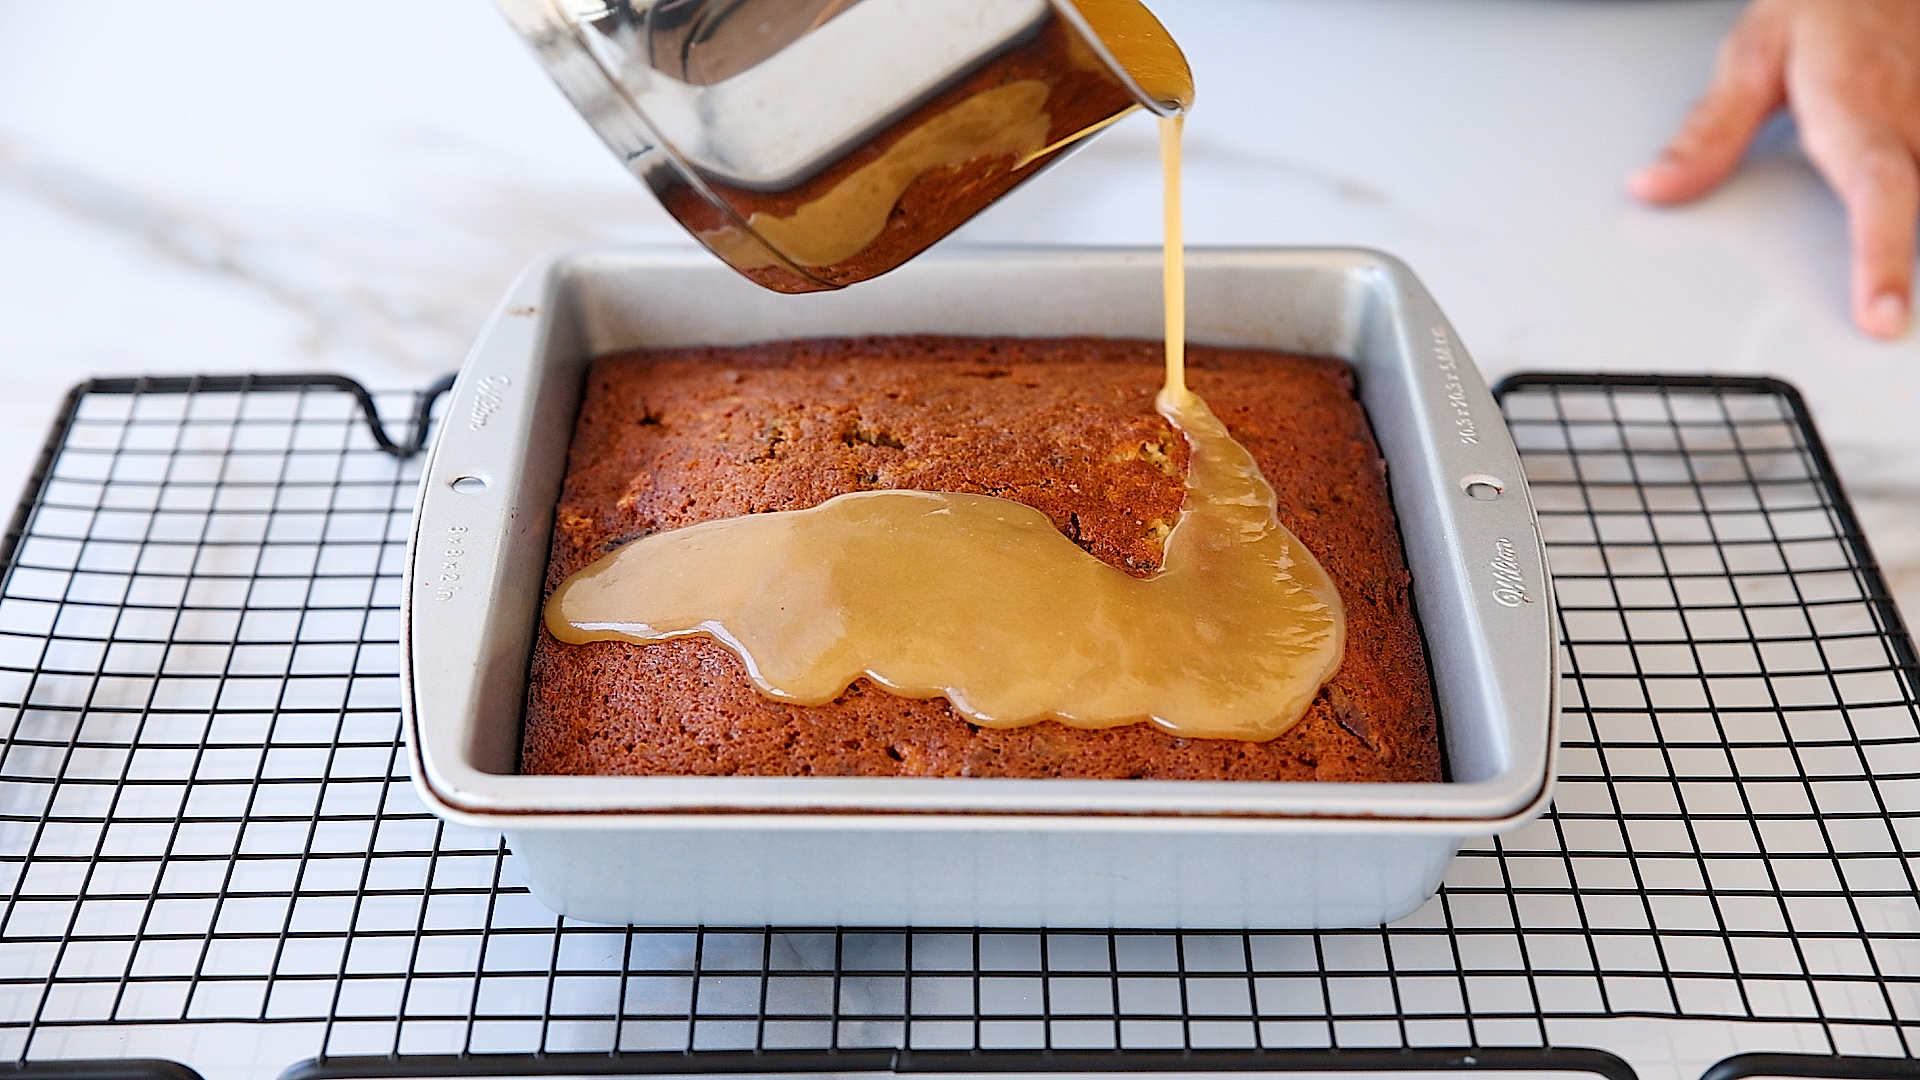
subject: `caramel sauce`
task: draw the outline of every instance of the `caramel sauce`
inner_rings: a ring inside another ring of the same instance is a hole
[[[1184,381],[1184,285],[1179,188],[1181,116],[1161,120],[1165,202],[1166,373],[1156,410],[1189,441],[1184,507],[1165,542],[1161,571],[1138,579],[1086,553],[1030,506],[983,495],[895,490],[847,493],[812,508],[706,522],[636,540],[566,579],[546,605],[546,626],[562,642],[618,640],[643,644],[690,636],[711,636],[739,657],[762,694],[799,705],[824,705],[862,676],[903,697],[947,697],[957,712],[983,727],[1016,727],[1049,719],[1080,728],[1104,728],[1146,721],[1182,737],[1270,740],[1296,723],[1341,662],[1345,639],[1344,609],[1336,587],[1315,558],[1277,519],[1274,493],[1251,456]],[[1192,86],[1172,41],[1133,0],[1077,0],[1081,11],[1137,82],[1157,99],[1186,106]],[[905,162],[880,169],[887,186],[906,171]],[[931,146],[901,153],[917,162],[938,153]]]
[[[757,210],[746,219],[750,230],[801,265],[814,268],[835,265],[858,254],[879,236],[899,199],[913,181],[931,169],[963,165],[980,158],[1016,160],[1016,169],[1058,147],[1046,144],[1048,84],[1035,78],[1004,84],[971,97],[905,135],[874,160],[856,170],[824,194],[784,217]],[[733,225],[700,232],[699,238],[730,264],[740,267],[762,266],[772,261],[758,241]]]
[[[1193,397],[1186,384],[1185,371],[1186,318],[1183,225],[1181,186],[1181,153],[1184,113],[1159,120],[1163,189],[1163,293],[1165,356],[1165,376],[1161,396],[1183,403]],[[1179,421],[1169,417],[1169,421],[1180,428]]]
[[[1150,98],[1182,111],[1191,106],[1195,93],[1188,64],[1178,45],[1148,9],[1138,0],[1072,0],[1076,9],[1119,64]]]
[[[1052,131],[1057,118],[1047,108],[1054,89],[1049,78],[1024,78],[995,83],[918,120],[877,155],[795,206],[775,210],[754,206],[751,196],[736,200],[732,208],[743,219],[695,229],[696,236],[725,261],[744,272],[776,267],[785,259],[808,272],[834,279],[834,268],[850,265],[880,241],[903,196],[916,181],[945,172],[964,179],[964,186],[978,189],[989,175],[1009,181],[1058,152],[1140,109],[1135,103],[1060,133]],[[1184,109],[1192,100],[1192,84],[1185,59],[1177,45],[1139,0],[1075,0],[1076,11],[1142,92],[1169,108]],[[1065,30],[1066,64],[1072,70],[1096,72],[1111,81],[1111,68],[1077,32]],[[811,0],[783,17],[824,22],[849,6],[846,0]],[[758,54],[721,49],[715,54],[731,65]],[[975,205],[956,218],[953,225],[979,208]]]

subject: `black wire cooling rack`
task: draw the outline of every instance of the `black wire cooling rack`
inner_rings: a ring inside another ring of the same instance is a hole
[[[103,1076],[262,1078],[293,1066],[298,1077],[738,1072],[1131,1072],[1484,1068],[1682,1076],[1837,1076],[1912,1075],[1920,1021],[1920,729],[1914,652],[1797,393],[1773,380],[1535,376],[1511,378],[1501,391],[1549,541],[1566,645],[1565,748],[1555,808],[1534,826],[1463,850],[1434,901],[1393,926],[1355,931],[1222,933],[606,927],[561,920],[530,899],[500,838],[431,818],[408,787],[398,719],[397,606],[418,447],[437,391],[379,397],[388,412],[413,415],[407,439],[387,435],[372,396],[334,376],[100,381],[75,390],[7,539],[0,612],[0,985],[0,1056],[27,1072]]]

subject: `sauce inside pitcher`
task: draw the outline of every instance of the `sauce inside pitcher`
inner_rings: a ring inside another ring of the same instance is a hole
[[[898,267],[1060,157],[1065,150],[1139,108],[1172,116],[1192,100],[1186,62],[1171,38],[1139,0],[622,0],[576,21],[549,0],[500,0],[586,118],[677,219],[713,252],[752,280],[781,292],[804,292],[843,287]]]

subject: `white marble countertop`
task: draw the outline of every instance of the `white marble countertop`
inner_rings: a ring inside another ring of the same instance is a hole
[[[376,388],[413,388],[453,368],[515,272],[557,246],[622,241],[689,242],[590,134],[486,0],[335,0],[303,4],[97,0],[86,5],[0,0],[0,501],[19,492],[66,388],[90,375],[313,370],[345,372]],[[1887,345],[1862,338],[1847,321],[1843,217],[1782,124],[1775,124],[1727,188],[1686,210],[1648,210],[1624,195],[1623,176],[1656,149],[1705,80],[1715,42],[1740,9],[1738,0],[1153,0],[1195,65],[1201,96],[1189,129],[1188,230],[1194,244],[1362,244],[1402,255],[1427,282],[1490,380],[1519,369],[1774,373],[1807,393],[1905,610],[1920,608],[1920,334]],[[1151,124],[1135,118],[982,216],[959,239],[983,242],[1156,243],[1159,175]]]
[[[484,0],[331,0],[323,5],[104,0],[80,6],[0,0],[0,499],[18,492],[65,388],[94,374],[337,370],[381,389],[415,386],[453,367],[514,271],[542,251],[578,243],[685,238],[591,135]],[[1920,336],[1885,345],[1859,336],[1847,322],[1842,214],[1798,150],[1789,124],[1775,124],[1732,183],[1696,206],[1671,212],[1640,207],[1623,194],[1623,175],[1655,149],[1703,83],[1716,40],[1740,8],[1730,0],[1576,3],[1553,0],[1161,0],[1155,5],[1192,57],[1201,94],[1190,128],[1189,237],[1194,244],[1362,244],[1401,254],[1429,284],[1490,379],[1521,368],[1743,372],[1780,374],[1806,390],[1906,610],[1920,610]],[[1151,124],[1136,118],[986,213],[960,239],[999,242],[1153,243],[1159,185]]]

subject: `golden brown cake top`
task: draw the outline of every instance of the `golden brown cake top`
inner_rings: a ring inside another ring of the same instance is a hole
[[[847,491],[889,487],[988,493],[1031,505],[1090,553],[1137,576],[1151,573],[1180,502],[1187,447],[1150,408],[1160,373],[1159,342],[909,337],[793,342],[738,349],[673,350],[609,358],[595,365],[581,413],[557,520],[549,586],[623,541],[658,530],[757,511],[808,507]],[[1194,348],[1192,382],[1256,459],[1278,492],[1280,518],[1320,557],[1348,603],[1349,658],[1294,732],[1267,743],[1175,739],[1141,725],[1090,733],[1047,724],[1005,732],[971,727],[940,702],[896,698],[860,684],[826,707],[783,706],[756,695],[731,656],[709,643],[561,645],[542,633],[536,652],[524,764],[528,772],[809,773],[1374,779],[1437,779],[1439,758],[1427,677],[1380,462],[1344,364],[1254,351]]]

